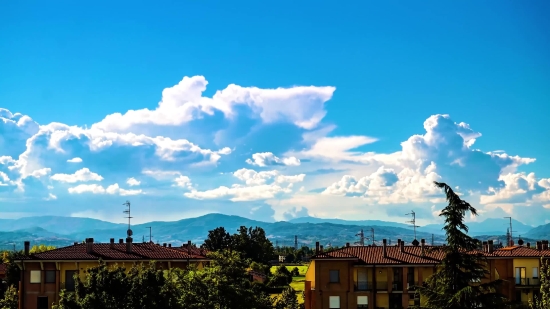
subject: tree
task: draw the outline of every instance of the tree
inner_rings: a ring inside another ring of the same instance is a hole
[[[293,277],[297,277],[301,275],[300,274],[298,267],[294,267],[291,272],[291,274]]]
[[[226,231],[224,227],[219,227],[208,232],[208,235],[201,247],[209,251],[218,251],[226,249],[230,247],[232,240],[232,236]]]
[[[0,300],[0,309],[17,309],[19,300],[18,293],[17,289],[12,285],[7,288],[4,294],[4,298]]]
[[[273,244],[267,238],[264,230],[259,227],[251,228],[253,227],[248,228],[244,226],[241,226],[236,234],[232,235],[232,249],[241,252],[244,258],[253,261],[267,265],[274,255],[275,254]]]
[[[288,287],[284,289],[280,296],[278,296],[276,300],[274,305],[275,309],[299,309],[300,307],[298,302],[297,293],[292,287],[288,286]]]
[[[52,250],[57,248],[54,246],[49,246],[42,244],[39,245],[35,245],[31,248],[29,252],[32,254],[40,253]]]
[[[529,301],[530,309],[545,309],[550,308],[550,264],[548,260],[543,260],[541,257],[540,283],[541,284],[540,291],[540,297],[536,297],[534,301]]]
[[[6,281],[8,286],[14,285],[17,290],[20,280],[21,270],[15,262],[20,259],[25,256],[24,255],[23,251],[9,251],[4,253],[2,257],[3,262],[6,266]]]
[[[276,268],[275,272],[271,278],[269,279],[268,286],[273,287],[277,287],[288,286],[292,281],[293,280],[291,272],[286,268],[286,266],[281,265]]]
[[[496,292],[498,287],[502,283],[502,279],[481,284],[481,279],[486,278],[489,273],[486,269],[486,261],[483,255],[477,251],[479,242],[467,235],[468,227],[463,223],[464,217],[468,212],[472,215],[477,215],[476,209],[457,195],[450,186],[444,183],[435,182],[436,186],[444,190],[448,204],[439,215],[445,218],[445,227],[447,245],[433,250],[442,250],[444,255],[439,268],[433,275],[428,278],[422,287],[418,287],[418,291],[424,299],[422,308],[445,309],[460,309],[477,308],[481,306],[488,308],[502,308],[506,302],[506,298]]]

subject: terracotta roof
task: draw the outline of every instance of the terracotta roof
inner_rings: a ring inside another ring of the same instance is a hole
[[[208,253],[208,251],[204,249],[193,246],[191,246],[191,252],[190,252],[192,256],[206,256]],[[187,254],[189,252],[187,246],[187,244],[185,244],[180,247],[169,247],[169,248],[183,252]]]
[[[93,253],[86,253],[86,244],[78,244],[66,247],[56,249],[28,256],[25,260],[96,260],[100,258],[106,260],[173,260],[202,259],[206,259],[206,256],[198,254],[194,252],[190,255],[186,251],[178,250],[174,248],[165,247],[152,243],[132,243],[132,253],[126,253],[126,244],[115,243],[113,249],[109,243],[93,243]]]
[[[421,246],[404,246],[404,252],[401,252],[401,248],[398,246],[386,246],[386,257],[383,256],[383,246],[352,246],[350,247],[346,247],[330,252],[324,252],[312,257],[312,259],[356,258],[358,258],[362,263],[369,264],[428,264],[432,265],[440,262],[444,256],[444,252],[440,250],[429,251],[433,248],[436,249],[442,247],[438,246],[424,246],[425,254],[422,256]],[[489,257],[496,255],[480,252],[482,251],[474,251]]]
[[[529,248],[524,246],[520,246],[516,245],[516,246],[505,247],[503,248],[497,249],[493,251],[494,255],[501,257],[534,257],[539,258],[544,256],[546,257],[550,257],[550,250],[538,250],[534,248]]]

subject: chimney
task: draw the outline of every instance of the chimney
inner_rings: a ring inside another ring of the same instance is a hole
[[[536,250],[540,250],[538,251],[542,250],[542,243],[541,241],[537,241],[536,244]]]
[[[119,244],[123,244],[124,242],[124,240],[123,239],[119,239]]]
[[[531,248],[531,245],[529,241],[526,245],[527,248]]]
[[[131,253],[132,251],[132,239],[131,237],[127,237],[126,240],[126,251],[127,253]]]
[[[172,247],[171,243],[169,243],[168,246],[170,249]]]
[[[383,239],[383,256],[384,258],[387,257],[387,240],[385,239]]]
[[[488,252],[488,243],[487,241],[483,241],[482,244],[482,251],[484,252]]]
[[[404,243],[406,242],[402,241],[401,240],[400,246],[400,250],[403,254],[405,252],[404,247]]]
[[[322,244],[319,248],[320,253],[323,253],[323,247]]]
[[[490,254],[492,254],[494,249],[493,242],[493,240],[488,240],[488,248],[487,252]]]
[[[397,242],[397,246],[400,246],[401,242],[401,239],[398,239]]]
[[[163,247],[167,247],[167,243],[163,243]]]
[[[514,246],[514,242],[512,239],[510,242],[510,246]]]
[[[74,242],[73,245],[76,245],[74,246],[78,245],[78,242]]]
[[[189,240],[188,239],[187,248],[188,255],[191,255],[191,241]]]
[[[346,244],[346,247],[350,247],[350,243],[348,241]]]
[[[93,240],[94,242],[93,238],[87,238],[86,241],[86,253],[91,254],[93,251]]]
[[[110,249],[114,249],[115,241],[115,239],[114,238],[110,238]]]
[[[25,241],[24,244],[24,253],[25,255],[29,255],[30,251],[30,241]]]
[[[319,254],[319,243],[317,240],[315,250],[315,255]]]
[[[424,256],[425,254],[425,239],[421,239],[421,256]]]
[[[549,248],[549,241],[547,240],[543,240],[542,243],[542,250],[548,250]]]

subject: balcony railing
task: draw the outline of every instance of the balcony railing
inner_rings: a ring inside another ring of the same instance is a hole
[[[384,281],[377,281],[376,284],[376,290],[379,291],[387,291],[388,289],[388,283]]]
[[[540,281],[539,278],[521,278],[515,277],[514,280],[516,286],[538,286],[540,285]]]
[[[354,284],[355,288],[355,291],[368,291],[372,290],[372,281],[371,283],[365,282],[367,281],[361,282],[357,282],[357,280]]]

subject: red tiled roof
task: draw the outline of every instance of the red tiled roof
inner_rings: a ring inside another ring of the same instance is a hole
[[[535,257],[539,258],[544,256],[546,257],[550,257],[550,250],[538,250],[534,248],[530,248],[522,246],[518,246],[514,246],[497,249],[493,251],[494,255],[501,257]]]
[[[421,246],[404,246],[402,253],[400,246],[386,246],[386,257],[383,256],[383,246],[353,246],[351,247],[346,247],[330,252],[324,252],[312,257],[312,259],[326,259],[349,258],[356,258],[366,264],[428,264],[432,265],[440,262],[444,256],[444,252],[441,250],[436,250],[441,246],[424,246],[424,255],[422,255]],[[481,253],[486,256],[495,256],[490,254],[479,251],[475,253]]]
[[[190,252],[191,256],[206,256],[208,253],[208,251],[204,249],[193,246],[191,246],[191,248]],[[180,247],[169,247],[169,248],[183,252],[187,254],[188,254],[189,250],[188,252],[187,244],[185,244]]]
[[[132,243],[132,253],[126,253],[126,244],[115,243],[112,248],[110,243],[93,243],[93,253],[86,253],[86,244],[78,244],[31,255],[24,259],[37,260],[96,260],[100,259],[107,260],[176,260],[199,259],[208,259],[203,255],[193,253],[190,256],[186,251],[178,250],[174,248],[165,247],[152,243]]]

